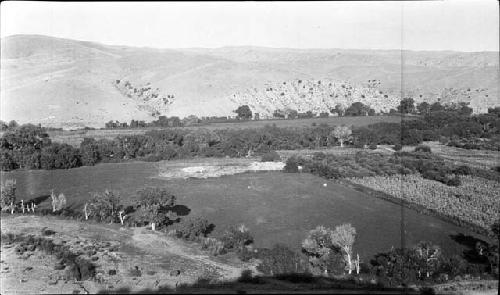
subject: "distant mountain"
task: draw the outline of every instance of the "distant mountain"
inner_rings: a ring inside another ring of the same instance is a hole
[[[303,111],[321,111],[337,104],[359,100],[381,110],[393,107],[400,97],[401,73],[401,52],[396,50],[285,49],[250,47],[226,47],[214,49],[159,49],[116,46],[36,35],[15,35],[1,39],[1,116],[3,120],[15,119],[21,122],[40,122],[47,125],[62,126],[101,126],[108,120],[128,121],[132,119],[153,120],[158,114],[184,116],[192,114],[200,116],[231,115],[240,103],[248,103],[252,109],[265,115],[285,106],[295,107]],[[460,52],[424,52],[404,51],[403,81],[405,96],[411,95],[418,101],[469,101],[476,111],[483,111],[489,106],[498,105],[499,52],[464,53]],[[347,90],[340,85],[350,86]]]

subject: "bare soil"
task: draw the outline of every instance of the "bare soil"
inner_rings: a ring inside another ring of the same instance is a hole
[[[8,216],[2,215],[2,234],[29,235],[41,236],[42,229],[51,229],[56,233],[46,238],[51,239],[54,243],[68,245],[73,252],[92,261],[96,269],[95,278],[80,282],[66,278],[65,269],[57,269],[58,258],[38,250],[17,255],[15,243],[9,244],[2,243],[2,266],[1,277],[2,285],[1,294],[28,293],[95,293],[105,290],[110,291],[124,288],[133,292],[147,289],[154,290],[160,288],[174,288],[180,284],[192,284],[201,278],[218,282],[239,278],[243,269],[254,267],[227,259],[223,262],[207,255],[195,244],[188,244],[159,232],[154,232],[145,228],[125,228],[118,225],[107,225],[58,219],[53,217],[25,216],[19,215]]]

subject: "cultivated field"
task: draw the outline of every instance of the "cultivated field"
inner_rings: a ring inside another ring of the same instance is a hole
[[[433,142],[424,142],[424,144],[430,147],[432,151],[432,153],[440,156],[444,158],[444,159],[457,165],[465,165],[473,167],[490,169],[489,168],[500,165],[500,153],[496,151],[482,150],[465,149],[448,146],[435,141]],[[408,151],[412,151],[415,147],[404,147],[403,150]]]

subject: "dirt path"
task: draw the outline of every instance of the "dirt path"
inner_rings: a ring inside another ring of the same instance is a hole
[[[185,258],[205,265],[217,270],[217,271],[225,281],[240,277],[242,269],[241,267],[237,267],[215,261],[208,256],[198,253],[194,253],[193,248],[191,250],[172,238],[166,237],[153,232],[147,232],[147,230],[143,228],[134,228],[132,237],[135,245],[142,249],[147,249],[151,252],[158,255],[164,255],[166,251],[170,254]]]

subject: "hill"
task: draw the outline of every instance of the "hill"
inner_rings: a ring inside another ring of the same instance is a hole
[[[102,126],[108,120],[151,120],[159,114],[184,117],[193,114],[200,116],[228,116],[239,104],[246,103],[256,112],[268,115],[277,108],[288,106],[304,111],[324,111],[339,103],[347,104],[353,101],[363,101],[378,110],[387,110],[396,106],[400,96],[401,74],[401,52],[396,50],[285,49],[250,47],[227,47],[212,49],[159,49],[116,46],[36,35],[15,35],[1,39],[1,116],[3,120],[15,119],[21,122],[38,122],[50,126]],[[498,103],[498,52],[422,52],[404,51],[403,82],[406,95],[410,95],[418,101],[469,101],[476,112]]]

